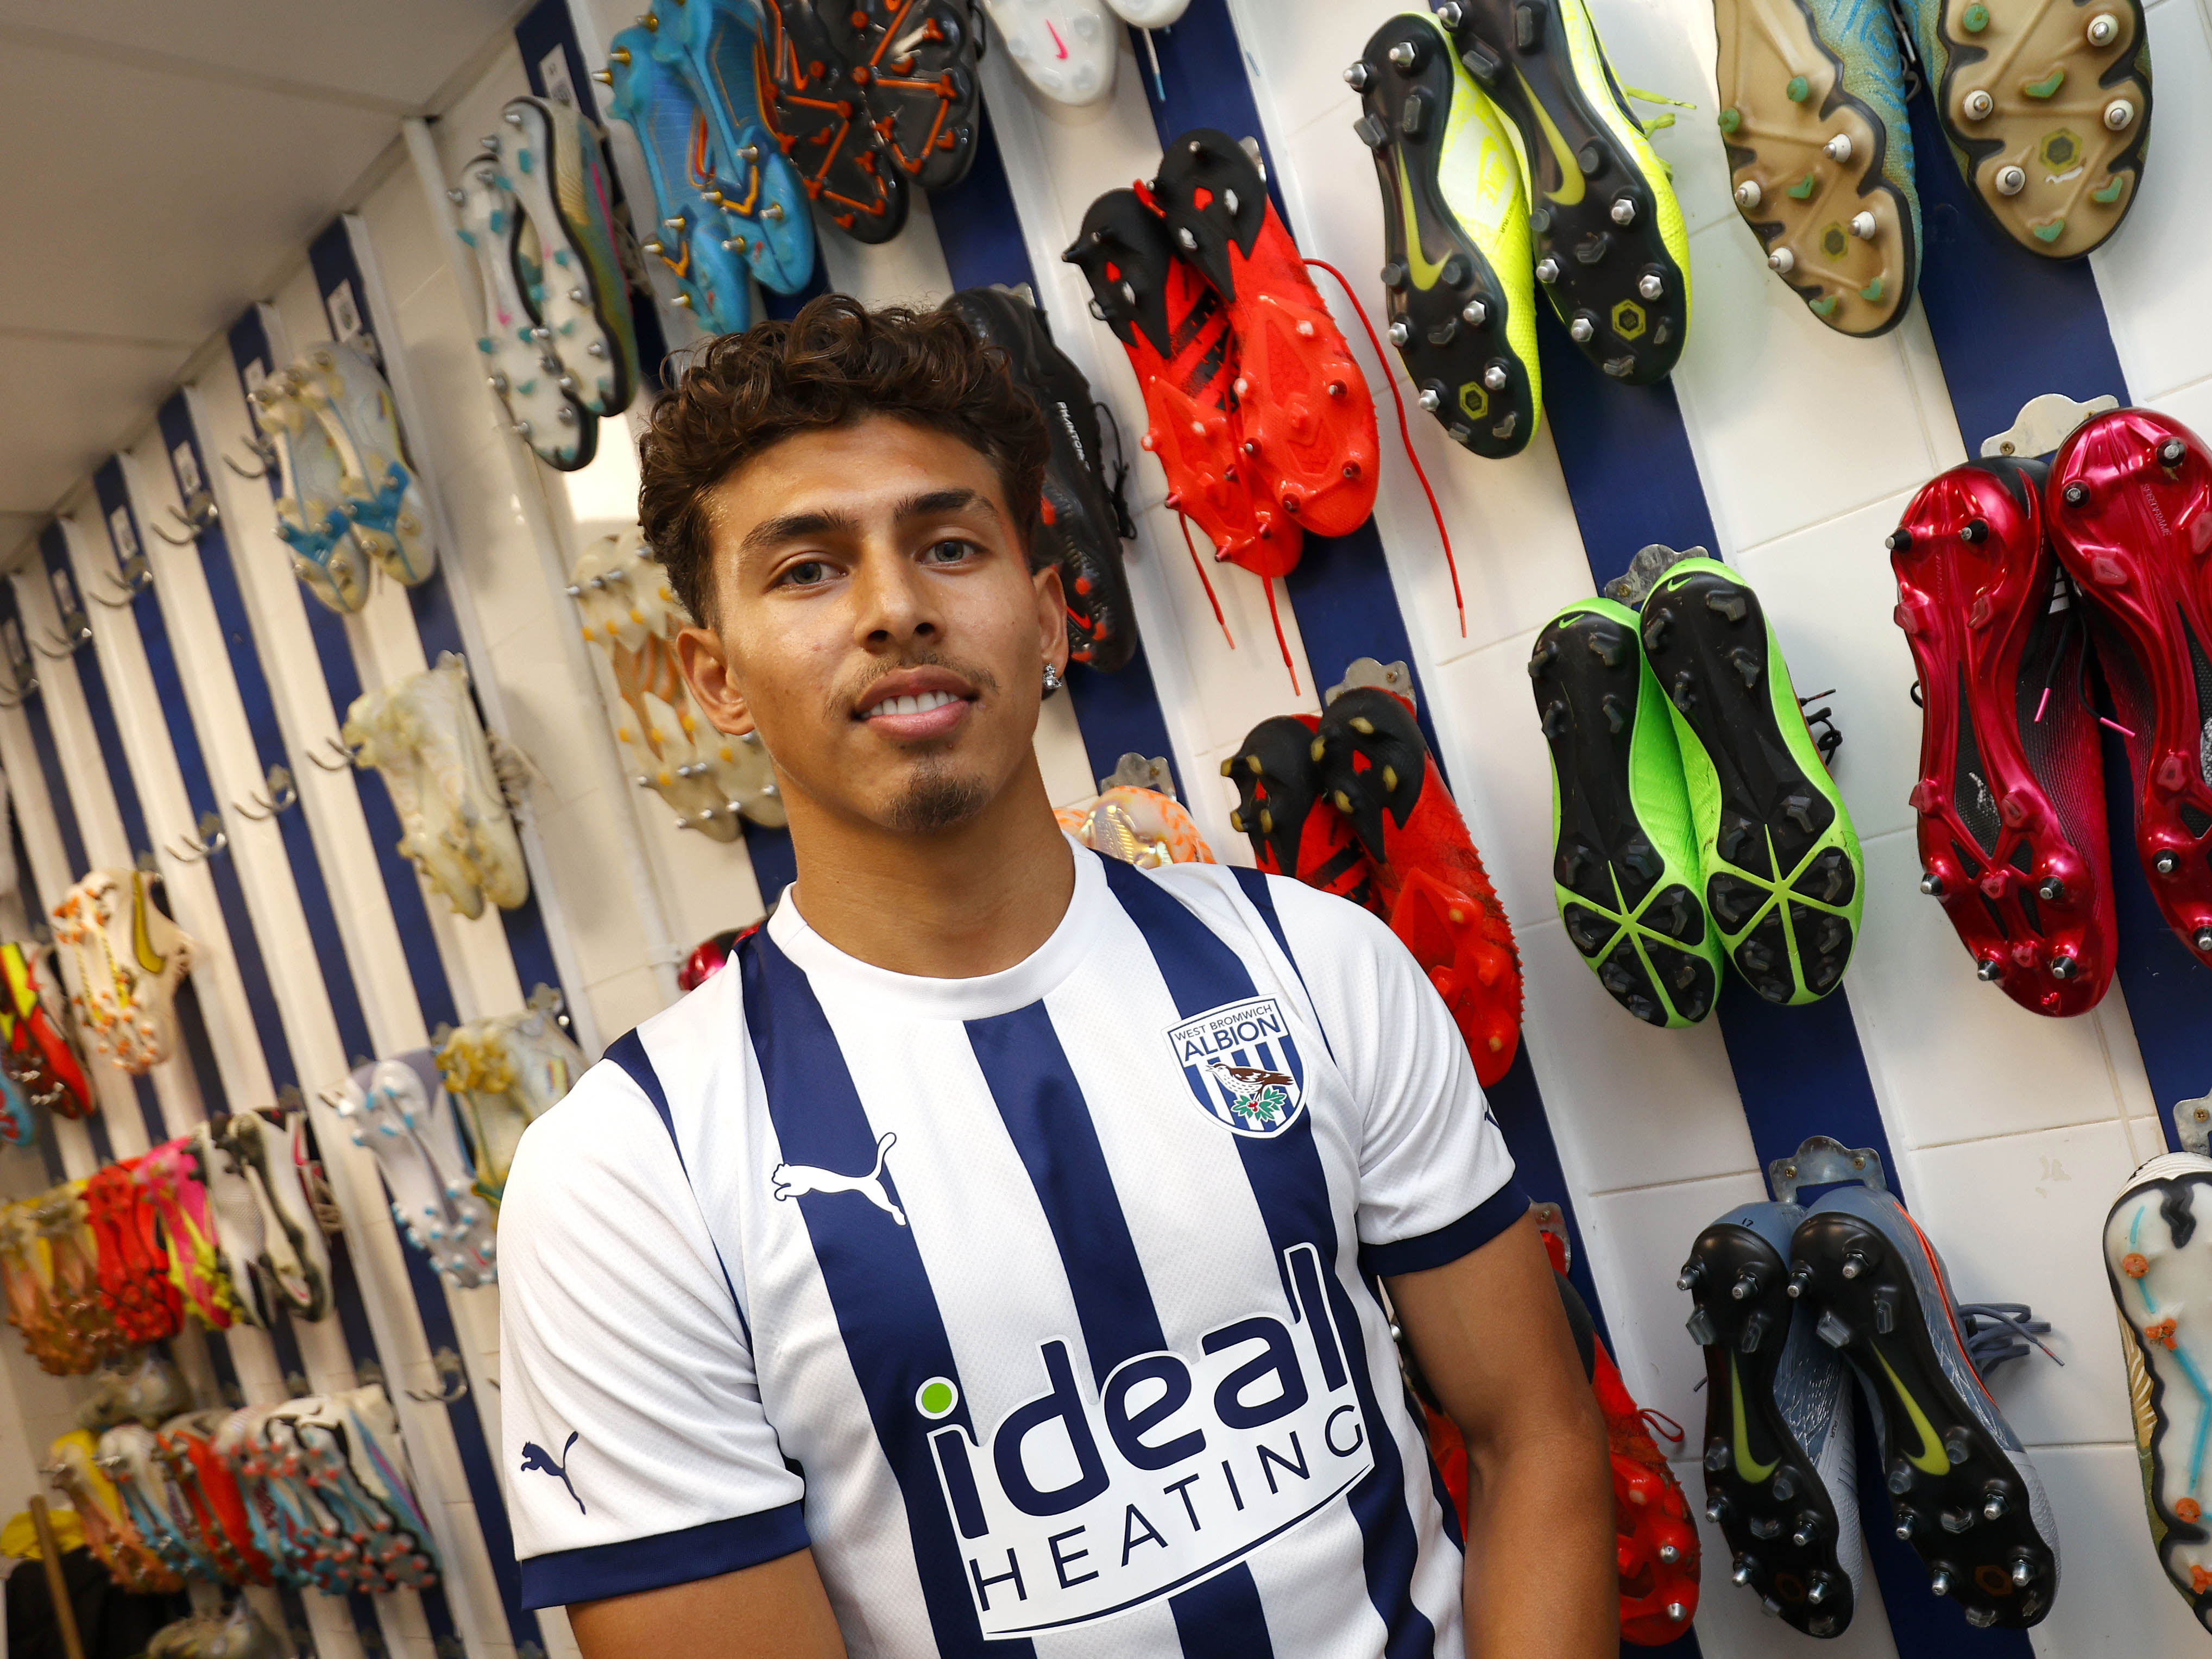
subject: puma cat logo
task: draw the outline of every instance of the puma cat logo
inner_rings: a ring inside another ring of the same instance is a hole
[[[785,1201],[809,1193],[857,1192],[891,1218],[901,1228],[908,1224],[902,1209],[892,1201],[881,1179],[887,1152],[896,1142],[896,1133],[886,1133],[878,1140],[874,1167],[865,1174],[848,1175],[810,1166],[780,1163],[771,1172],[775,1199]]]
[[[560,1480],[577,1504],[580,1513],[587,1513],[585,1504],[575,1491],[566,1473],[565,1462],[580,1431],[572,1431],[563,1447],[561,1461],[556,1461],[543,1448],[533,1442],[525,1442],[520,1468],[522,1472],[544,1472]]]

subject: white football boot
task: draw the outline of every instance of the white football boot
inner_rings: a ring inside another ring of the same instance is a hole
[[[407,459],[391,390],[375,364],[350,343],[325,343],[311,349],[293,366],[291,375],[301,401],[313,410],[332,444],[342,466],[340,507],[353,526],[355,538],[393,580],[410,586],[427,580],[436,566],[416,475]]]
[[[140,1075],[173,1053],[178,1037],[173,1003],[179,987],[192,964],[196,946],[151,898],[155,873],[132,870],[94,870],[69,890],[53,912],[55,939],[75,949],[82,992],[76,1000],[82,1021],[94,1032],[94,1048],[126,1072]]]
[[[984,0],[985,8],[1009,55],[1027,79],[1050,98],[1074,106],[1100,102],[1112,93],[1118,51],[1120,24],[1101,0]]]
[[[472,1173],[428,1049],[361,1067],[349,1077],[336,1109],[351,1129],[354,1142],[374,1153],[392,1199],[392,1214],[438,1272],[465,1289],[496,1281],[492,1212],[471,1190]]]

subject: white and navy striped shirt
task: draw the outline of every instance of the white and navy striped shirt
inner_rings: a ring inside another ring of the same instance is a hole
[[[532,1607],[598,1599],[725,1573],[811,1546],[854,1659],[1206,1656],[1209,1659],[1461,1659],[1461,1548],[1404,1391],[1373,1278],[1442,1265],[1487,1242],[1527,1207],[1457,1030],[1419,967],[1376,919],[1343,900],[1249,871],[1190,865],[1145,872],[1078,848],[1074,897],[1055,933],[1024,963],[978,979],[915,979],[855,961],[810,930],[793,895],[720,975],[627,1037],[521,1140],[501,1214],[506,1475],[526,1598]]]

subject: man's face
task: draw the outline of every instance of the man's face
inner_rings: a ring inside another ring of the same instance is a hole
[[[1066,662],[1062,598],[1057,570],[1030,574],[994,465],[960,440],[889,416],[872,416],[852,426],[792,436],[745,463],[712,491],[707,507],[716,628],[685,629],[678,644],[684,671],[711,721],[726,732],[758,732],[780,774],[787,805],[918,834],[949,829],[980,811],[1031,758],[1043,664]]]

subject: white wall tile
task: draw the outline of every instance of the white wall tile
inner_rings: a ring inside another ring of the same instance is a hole
[[[2046,1620],[2029,1635],[2039,1659],[2137,1659],[2148,1655],[2176,1656],[2202,1654],[2209,1645],[2207,1633],[2160,1570],[2149,1535],[2138,1458],[2131,1440],[2124,1445],[2052,1448],[2036,1451],[2035,1462],[2057,1515],[2060,1534],[2060,1587]]]

